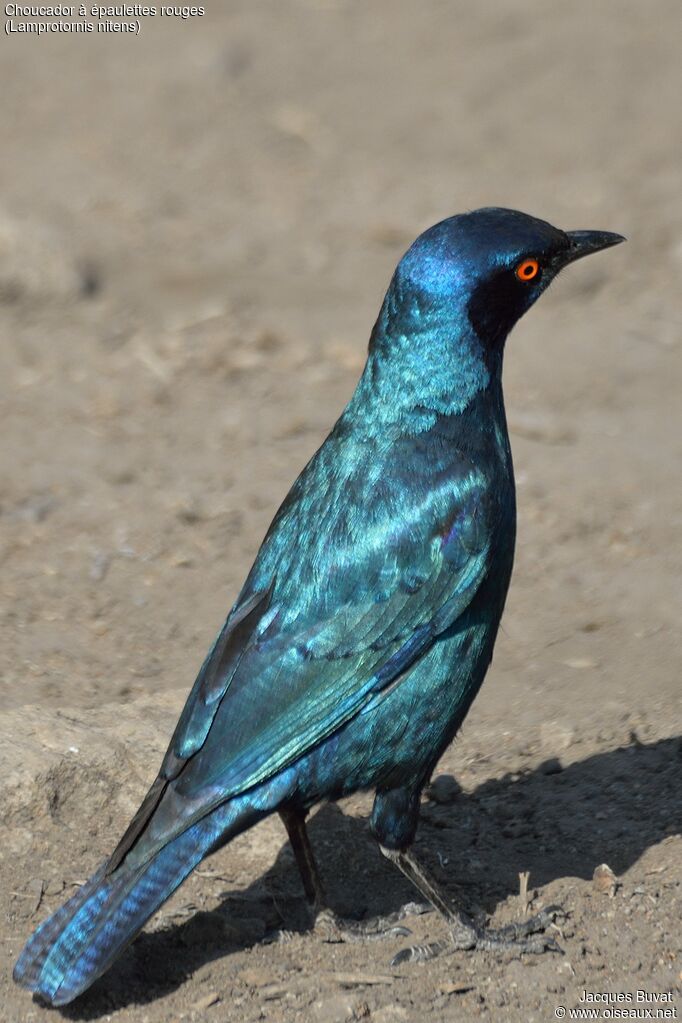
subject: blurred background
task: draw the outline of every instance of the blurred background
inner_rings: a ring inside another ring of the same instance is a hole
[[[497,967],[454,957],[348,1000],[329,969],[387,971],[386,949],[304,944],[303,993],[283,1002],[301,947],[252,944],[281,919],[253,878],[260,872],[297,906],[301,896],[276,820],[229,847],[221,869],[240,890],[253,883],[269,908],[246,910],[247,924],[225,957],[203,926],[191,938],[192,912],[216,905],[210,871],[183,888],[179,925],[138,942],[91,1012],[133,1021],[194,1019],[235,985],[234,1019],[279,1019],[441,1020],[456,1000],[466,1021],[492,1009],[510,1021],[552,1018],[553,992],[611,983],[667,989],[679,979],[679,782],[680,686],[682,370],[681,10],[679,0],[372,1],[348,0],[209,0],[203,18],[142,18],[140,35],[13,35],[4,39],[0,75],[0,616],[0,771],[3,814],[12,825],[0,843],[0,873],[8,964],[40,917],[107,852],[139,800],[198,666],[238,591],[276,507],[349,398],[363,364],[369,333],[396,262],[418,232],[448,215],[483,205],[514,206],[566,228],[621,231],[629,243],[571,267],[516,329],[507,344],[505,387],[518,482],[519,522],[516,568],[494,663],[460,740],[439,768],[453,771],[466,793],[449,808],[426,803],[420,841],[443,877],[476,884],[480,906],[517,914],[518,870],[529,869],[545,900],[567,902],[574,917],[565,959]],[[406,893],[377,855],[362,820],[370,805],[361,800],[317,828],[337,902],[371,913],[395,908]],[[592,869],[606,859],[623,878],[620,903],[592,892]],[[14,1021],[37,1015],[2,967],[0,1000]],[[280,995],[258,993],[280,976]]]
[[[3,637],[0,653],[2,703],[89,704],[188,685],[246,572],[276,506],[347,400],[364,360],[367,338],[395,263],[418,232],[451,213],[491,204],[517,207],[567,228],[602,228],[627,234],[629,244],[572,268],[514,332],[507,349],[506,389],[519,483],[519,556],[496,667],[482,708],[542,694],[526,712],[551,716],[576,689],[587,701],[572,710],[592,715],[594,687],[620,708],[640,699],[677,697],[679,689],[680,370],[682,237],[679,6],[676,0],[580,2],[365,4],[351,0],[209,3],[203,18],[143,18],[140,36],[10,36],[0,68],[3,158],[0,164],[0,346],[3,440],[0,450]]]

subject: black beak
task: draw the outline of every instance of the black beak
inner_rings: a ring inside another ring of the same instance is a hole
[[[600,231],[583,231],[570,231],[566,233],[570,241],[570,246],[564,257],[563,263],[565,265],[590,254],[624,242],[626,238],[616,233]]]

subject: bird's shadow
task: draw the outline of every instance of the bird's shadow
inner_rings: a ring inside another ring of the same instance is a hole
[[[590,878],[596,865],[606,861],[619,875],[679,825],[679,790],[682,742],[679,736],[647,745],[639,743],[590,756],[559,771],[557,764],[546,763],[535,769],[487,780],[470,793],[460,793],[451,805],[423,804],[416,852],[428,861],[446,888],[489,912],[508,895],[518,892],[518,871],[529,870],[533,887],[566,877]],[[174,990],[203,965],[262,940],[262,930],[306,930],[310,925],[299,879],[288,842],[283,844],[271,868],[245,890],[221,892],[221,902],[212,912],[198,912],[182,922],[140,936],[113,968],[76,1002],[60,1011],[71,1020],[91,1020],[133,1003],[150,1003]],[[416,896],[412,887],[379,853],[364,818],[345,815],[337,805],[327,803],[309,820],[309,832],[325,881],[330,904],[342,914],[359,918],[389,913]]]

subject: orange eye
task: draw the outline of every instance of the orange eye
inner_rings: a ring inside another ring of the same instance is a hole
[[[516,277],[523,282],[528,282],[534,279],[539,274],[539,264],[537,260],[533,258],[523,260],[520,264],[518,264],[515,270]]]

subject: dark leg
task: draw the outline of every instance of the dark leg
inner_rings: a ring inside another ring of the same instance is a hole
[[[445,920],[450,932],[450,939],[404,949],[394,957],[391,965],[395,966],[407,961],[424,961],[437,957],[440,953],[474,949],[494,951],[512,950],[518,953],[541,953],[545,951],[562,952],[555,939],[543,933],[561,911],[559,907],[553,906],[520,923],[514,923],[497,930],[480,927],[461,911],[451,906],[427,871],[408,850],[398,851],[381,846],[382,853],[395,864],[414,884]]]
[[[392,966],[411,960],[428,960],[444,952],[462,949],[514,950],[520,952],[561,951],[555,940],[542,934],[560,911],[558,907],[551,907],[522,923],[509,925],[497,931],[480,927],[461,910],[452,907],[434,880],[409,850],[417,830],[421,789],[417,788],[397,788],[377,792],[372,813],[371,827],[384,855],[396,864],[434,908],[445,919],[451,938],[428,945],[418,946],[403,950],[392,960]]]
[[[428,908],[415,903],[409,903],[393,914],[368,921],[344,920],[326,906],[326,896],[305,824],[305,812],[288,808],[279,811],[288,834],[301,877],[304,889],[315,919],[315,928],[325,940],[332,942],[354,941],[392,937],[406,937],[411,933],[407,927],[395,925],[407,915],[428,911]]]
[[[307,900],[317,911],[325,906],[326,902],[324,889],[305,824],[306,812],[292,809],[281,809],[280,816],[287,831],[301,877]]]

